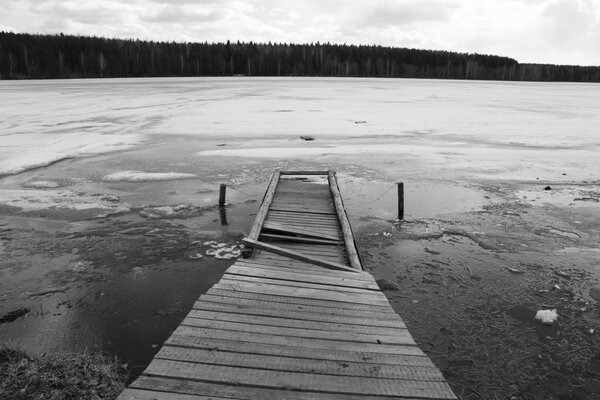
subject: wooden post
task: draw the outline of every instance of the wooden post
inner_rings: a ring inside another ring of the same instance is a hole
[[[219,209],[220,219],[221,225],[228,225],[227,216],[227,209],[225,206],[221,206],[220,204]]]
[[[404,217],[404,186],[403,182],[399,182],[398,184],[397,182],[398,198],[398,219],[403,221]]]
[[[226,189],[227,185],[225,184],[220,184],[219,203],[220,206],[224,206],[226,203]]]

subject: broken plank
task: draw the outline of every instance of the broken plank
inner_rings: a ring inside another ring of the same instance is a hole
[[[256,248],[295,259],[306,262],[325,267],[325,268],[338,269],[351,272],[357,271],[357,270],[341,264],[325,261],[315,257],[307,256],[297,252],[282,248],[282,247],[269,244],[248,238],[245,238],[241,241],[246,245],[252,248]]]
[[[263,201],[258,212],[256,216],[249,235],[249,238],[253,239],[257,239],[262,228],[264,221],[266,217],[273,198],[279,179],[280,175],[280,171],[276,171],[272,176],[264,196]]]

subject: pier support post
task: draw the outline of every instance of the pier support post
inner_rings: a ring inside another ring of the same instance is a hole
[[[398,184],[397,182],[398,200],[398,217],[399,221],[404,219],[404,186],[403,182],[399,182]]]
[[[225,184],[220,184],[219,200],[219,204],[220,206],[224,206],[226,203],[226,191],[227,185]]]

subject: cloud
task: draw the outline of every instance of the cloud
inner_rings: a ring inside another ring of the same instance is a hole
[[[369,7],[363,14],[363,25],[376,27],[389,26],[395,26],[426,21],[448,21],[451,17],[453,11],[459,7],[455,4],[446,2],[392,2],[388,3],[379,3],[374,7]]]
[[[190,22],[215,22],[224,18],[226,14],[224,10],[218,9],[211,9],[207,7],[189,6],[184,7],[177,5],[175,6],[164,6],[152,13],[141,18],[142,21],[157,23],[171,23],[184,24]]]

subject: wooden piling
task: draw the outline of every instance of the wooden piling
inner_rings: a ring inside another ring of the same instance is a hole
[[[224,206],[226,203],[226,191],[227,185],[225,184],[220,184],[219,200],[219,204],[220,206]]]
[[[399,182],[398,184],[397,182],[398,198],[398,219],[403,221],[404,217],[404,186],[403,182]]]

